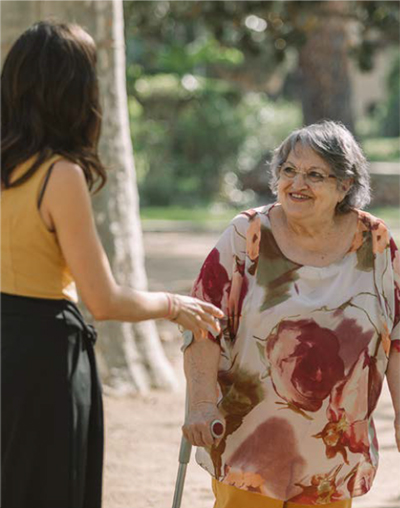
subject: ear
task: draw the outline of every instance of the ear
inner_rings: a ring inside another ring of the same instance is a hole
[[[353,178],[349,178],[340,182],[340,189],[343,194],[346,195],[352,186],[354,182],[354,180]]]

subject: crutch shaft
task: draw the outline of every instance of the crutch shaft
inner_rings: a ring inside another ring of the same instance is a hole
[[[172,508],[180,508],[182,499],[184,485],[186,474],[187,463],[183,464],[180,464],[179,466],[177,478],[175,488],[174,497],[173,501]]]
[[[179,465],[176,482],[172,508],[180,508],[181,504],[184,486],[186,474],[187,465],[190,460],[192,445],[188,442],[184,436],[182,436],[181,441],[179,455]]]

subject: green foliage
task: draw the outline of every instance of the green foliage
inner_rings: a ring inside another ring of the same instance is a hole
[[[372,162],[374,161],[381,162],[398,162],[400,159],[400,138],[372,138],[364,140],[362,144],[365,153],[368,160]]]
[[[293,130],[300,127],[302,123],[302,117],[301,108],[299,104],[282,100],[278,101],[272,101],[267,99],[264,94],[252,93],[245,96],[240,106],[241,113],[245,120],[246,132],[246,136],[242,141],[241,148],[237,162],[237,170],[241,173],[245,173],[252,170],[262,159],[266,160],[270,152],[276,148]]]
[[[298,105],[284,102],[273,102],[263,94],[246,94],[243,98],[234,87],[222,81],[186,75],[181,79],[172,75],[158,75],[138,80],[136,86],[136,97],[129,100],[132,138],[134,146],[141,201],[145,205],[166,205],[179,204],[183,205],[208,203],[221,198],[220,193],[225,191],[224,200],[241,202],[241,196],[236,187],[229,187],[224,178],[226,174],[240,174],[250,171],[270,150],[274,149],[289,132],[301,124],[301,112]],[[232,191],[237,198],[231,199]]]
[[[399,229],[400,225],[400,207],[376,207],[368,209],[371,214],[382,219],[388,225],[390,229]]]
[[[235,214],[235,209],[229,208],[210,206],[205,207],[187,208],[176,206],[161,207],[155,206],[153,207],[141,207],[140,215],[142,220],[160,220],[197,222],[204,223],[218,221],[226,221],[227,224],[232,219]]]
[[[396,137],[400,136],[400,52],[397,50],[393,51],[392,62],[386,80],[385,101],[381,103],[374,105],[368,115],[358,121],[357,130],[361,138]],[[397,155],[396,149],[391,150],[387,149],[388,153],[390,150],[394,155],[389,157],[384,154],[383,160],[393,160]],[[387,146],[388,148],[391,142],[389,139]],[[394,147],[395,142],[394,139],[392,142]]]
[[[387,80],[388,96],[386,103],[384,106],[384,112],[381,121],[381,126],[383,135],[388,136],[400,136],[400,54],[397,52]]]
[[[179,1],[124,1],[125,26],[127,51],[127,81],[132,135],[142,204],[193,206],[218,200],[245,206],[247,197],[240,190],[241,177],[259,165],[290,131],[302,124],[301,104],[274,99],[288,72],[295,73],[299,49],[313,30],[316,13],[322,17],[325,2],[281,1],[180,2]],[[362,69],[371,69],[375,55],[384,47],[398,43],[399,6],[394,1],[346,1],[348,10],[340,15],[348,16],[357,35],[353,41],[353,54]],[[398,136],[398,86],[398,70],[393,72],[387,104],[363,133],[380,137],[384,124],[386,135]],[[395,152],[384,148],[377,152],[386,154],[389,161]]]
[[[200,38],[185,46],[177,44],[173,44],[163,47],[158,57],[157,66],[162,69],[182,76],[190,70],[198,68],[199,66],[210,65],[235,66],[240,64],[244,61],[244,56],[242,52],[235,48],[229,48],[221,46],[212,36]]]
[[[176,63],[180,69],[181,60],[169,57],[162,62],[156,57],[163,45],[171,47],[192,64],[196,65],[196,56],[206,65],[215,62],[215,54],[230,48],[239,48],[245,58],[239,61],[234,57],[234,64],[245,64],[247,59],[258,58],[264,73],[269,73],[286,58],[288,48],[299,49],[313,29],[316,15],[324,16],[329,9],[325,10],[325,1],[266,1],[254,0],[250,2],[242,1],[175,1],[124,1],[124,7],[127,40],[140,33],[142,41],[148,42],[139,48],[139,57],[147,56],[143,60],[147,68],[158,68],[162,72],[177,72]],[[375,56],[385,45],[399,45],[399,24],[400,14],[398,2],[379,0],[355,0],[344,3],[344,10],[338,9],[338,15],[351,20],[353,32],[357,34],[352,43],[352,53],[362,70],[372,70]],[[257,73],[257,66],[253,71]]]
[[[184,76],[181,80],[171,75],[159,75],[141,79],[137,82],[136,91],[137,100],[130,98],[131,129],[135,151],[141,198],[144,203],[165,205],[176,203],[211,202],[219,192],[221,184],[221,176],[227,168],[235,164],[239,148],[245,136],[245,125],[240,111],[236,106],[241,97],[232,87],[220,82],[209,79],[198,79],[191,75]]]

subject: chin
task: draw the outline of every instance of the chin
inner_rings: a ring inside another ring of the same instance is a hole
[[[310,213],[313,209],[313,201],[295,202],[289,198],[288,199],[282,200],[281,203],[283,210],[288,214],[292,214],[301,215],[305,213]]]

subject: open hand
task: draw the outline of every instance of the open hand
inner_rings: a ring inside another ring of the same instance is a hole
[[[215,403],[209,402],[201,402],[194,405],[189,411],[186,418],[184,426],[181,428],[186,439],[193,445],[201,447],[205,447],[213,445],[218,445],[223,436],[223,434],[218,438],[214,438],[211,432],[211,424],[216,420],[220,420],[225,430],[225,420]]]
[[[173,301],[174,311],[172,315],[171,320],[197,335],[203,335],[210,331],[219,334],[221,330],[218,319],[221,319],[225,316],[221,310],[210,303],[205,302],[198,299],[186,296],[174,294],[172,295]]]

